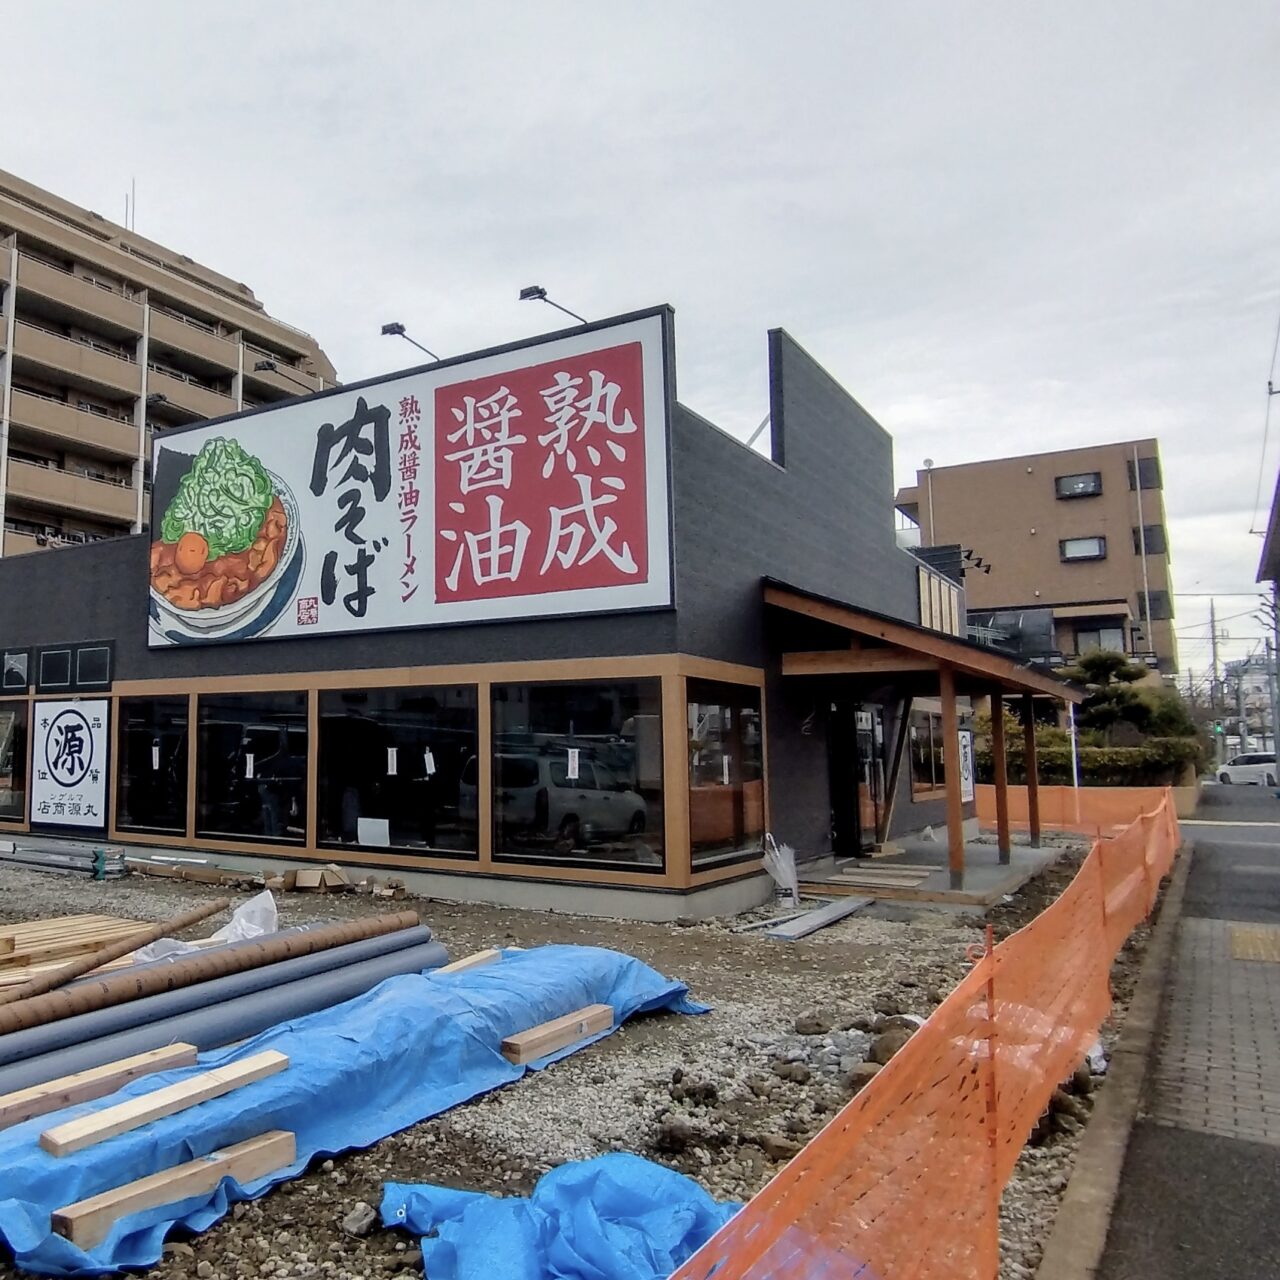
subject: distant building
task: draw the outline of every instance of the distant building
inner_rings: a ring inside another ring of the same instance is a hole
[[[0,170],[0,557],[68,543],[80,543],[141,530],[149,519],[147,461],[152,430],[225,415],[336,385],[333,366],[312,337],[268,315],[249,287]]]
[[[1141,440],[920,470],[915,485],[900,490],[895,501],[899,512],[918,527],[921,547],[960,543],[971,555],[965,585],[970,630],[988,642],[1008,643],[1025,657],[1051,663],[1069,660],[1091,648],[1117,649],[1164,672],[1177,669],[1168,545],[1157,440]],[[913,541],[909,529],[899,541]]]

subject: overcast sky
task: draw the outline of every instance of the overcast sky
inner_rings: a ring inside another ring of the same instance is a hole
[[[120,221],[130,179],[138,180],[137,231],[249,284],[274,314],[315,334],[346,381],[410,364],[408,348],[377,333],[392,318],[440,354],[455,354],[560,327],[551,308],[515,301],[519,286],[536,282],[590,318],[669,301],[676,309],[679,398],[742,436],[767,412],[765,329],[783,325],[894,434],[900,483],[929,455],[939,464],[1153,434],[1161,438],[1176,592],[1251,592],[1261,541],[1249,533],[1259,472],[1267,380],[1280,305],[1280,10],[1273,0],[1088,3],[649,3],[329,3],[12,0],[5,8],[7,117],[0,166]],[[1177,599],[1183,665],[1208,664],[1207,599]],[[1260,625],[1246,616],[1227,621],[1229,656],[1248,651]],[[1280,458],[1280,406],[1262,477],[1264,519]],[[1223,594],[1220,615],[1250,610],[1252,599]]]

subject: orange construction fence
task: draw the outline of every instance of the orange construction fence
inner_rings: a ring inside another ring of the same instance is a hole
[[[1130,809],[1130,820],[1115,836],[1099,838],[1066,891],[1031,923],[999,944],[975,950],[972,969],[884,1069],[783,1170],[671,1278],[675,1280],[835,1280],[994,1280],[999,1267],[999,1199],[1028,1135],[1047,1107],[1053,1092],[1084,1058],[1110,1008],[1109,972],[1113,959],[1134,927],[1148,915],[1181,840],[1171,794],[1156,790],[1156,802],[1144,811]]]
[[[1159,805],[1168,788],[1159,787],[1082,787],[1041,785],[1038,789],[1041,825],[1044,830],[1054,829],[1092,834],[1125,826],[1132,821],[1135,814],[1151,810]],[[1008,787],[1010,826],[1024,828],[1029,825],[1028,790],[1024,784]],[[994,827],[996,821],[995,787],[991,784],[980,784],[975,787],[976,812],[981,825]]]

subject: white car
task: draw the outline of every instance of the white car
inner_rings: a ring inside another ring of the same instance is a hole
[[[555,837],[556,843],[569,851],[582,843],[594,843],[609,837],[644,834],[647,824],[647,805],[643,798],[599,761],[580,759],[578,778],[569,779],[565,755],[554,757],[529,754],[497,754],[495,761],[494,794],[505,824],[537,834]],[[460,785],[459,809],[461,817],[474,819],[477,808],[477,763],[473,756],[465,764]]]
[[[1278,778],[1275,753],[1247,753],[1234,756],[1217,769],[1218,782],[1225,784],[1241,783],[1262,785],[1274,787]]]

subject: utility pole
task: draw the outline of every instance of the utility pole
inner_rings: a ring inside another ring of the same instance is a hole
[[[1277,710],[1280,699],[1277,695],[1277,675],[1276,660],[1277,652],[1271,636],[1265,637],[1266,665],[1268,684],[1271,740],[1269,750],[1275,753],[1277,749],[1276,742]],[[1264,750],[1268,748],[1264,736]]]
[[[1219,637],[1216,619],[1216,600],[1211,597],[1210,604],[1211,650],[1212,658],[1212,674],[1210,698],[1211,702],[1211,709],[1216,715],[1219,711],[1221,706],[1221,685],[1219,647]]]
[[[1239,751],[1248,753],[1251,749],[1248,737],[1248,728],[1246,710],[1245,687],[1245,673],[1249,659],[1245,659],[1245,664],[1237,673],[1237,704],[1238,730],[1240,741]]]

